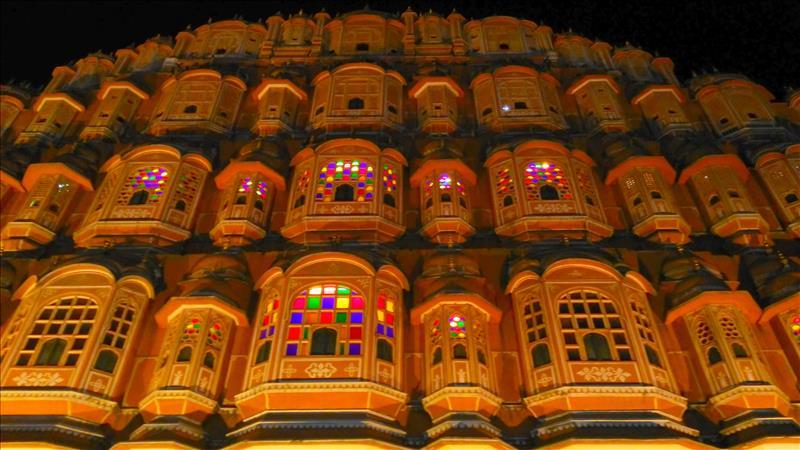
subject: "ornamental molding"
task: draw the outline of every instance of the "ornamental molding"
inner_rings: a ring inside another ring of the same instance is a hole
[[[227,434],[232,437],[240,437],[248,433],[262,429],[274,430],[299,429],[350,429],[365,428],[388,434],[397,437],[405,437],[406,433],[403,429],[392,427],[384,423],[368,419],[364,420],[342,420],[320,421],[301,421],[271,420],[267,417],[256,422],[243,426]],[[382,447],[386,446],[386,442],[375,440],[374,442]],[[371,439],[366,439],[367,442],[374,441]],[[361,440],[358,442],[365,442]]]
[[[51,387],[59,384],[65,380],[60,373],[54,372],[32,372],[24,371],[12,379],[17,386]]]
[[[337,369],[332,363],[328,362],[324,363],[320,362],[318,363],[312,363],[307,366],[304,371],[309,377],[314,378],[330,378],[333,374],[337,372]]]
[[[545,438],[552,435],[558,435],[573,430],[593,426],[607,428],[632,428],[641,429],[646,427],[657,428],[665,428],[671,430],[693,437],[697,437],[700,435],[699,430],[684,425],[673,420],[665,419],[614,420],[603,420],[599,426],[595,421],[570,419],[567,421],[560,421],[550,424],[544,424],[539,426],[534,432],[535,436]]]
[[[440,389],[422,399],[423,408],[431,404],[447,398],[451,396],[462,396],[467,395],[480,397],[498,407],[504,401],[499,397],[482,387],[474,386],[449,386]]]
[[[502,433],[500,429],[483,420],[477,419],[470,420],[458,419],[456,420],[447,420],[428,429],[426,433],[431,439],[435,439],[439,436],[450,430],[457,429],[478,429],[486,431],[492,435],[498,437],[500,437]],[[496,441],[492,439],[484,439],[488,442],[495,443]]]
[[[161,389],[153,391],[139,402],[140,407],[154,401],[168,399],[173,399],[190,400],[194,402],[207,407],[213,411],[216,411],[218,404],[216,401],[193,391],[184,389],[180,390],[166,389]]]
[[[623,382],[633,374],[621,368],[592,366],[583,368],[576,374],[583,377],[584,381],[595,382]]]
[[[31,402],[36,401],[61,401],[66,400],[78,402],[85,405],[89,405],[106,411],[120,413],[122,413],[117,402],[101,398],[91,394],[70,390],[63,390],[60,388],[57,390],[38,390],[16,389],[12,387],[4,387],[0,392],[0,402],[15,400],[23,400]]]
[[[405,402],[408,396],[408,394],[378,383],[357,381],[357,382],[338,381],[298,382],[294,381],[284,383],[280,382],[275,382],[263,383],[248,390],[234,396],[235,403],[244,402],[260,394],[268,391],[273,392],[284,392],[289,393],[304,392],[317,394],[321,391],[354,392],[370,391],[379,393],[393,398],[397,401]]]
[[[524,402],[527,406],[549,400],[555,397],[561,397],[567,395],[590,395],[613,396],[640,396],[649,395],[661,398],[684,406],[688,404],[687,398],[655,386],[625,385],[611,385],[609,386],[567,386],[551,389],[541,393],[524,398]]]
[[[741,385],[731,388],[708,399],[708,406],[715,406],[725,402],[735,397],[736,397],[748,394],[767,394],[779,397],[786,403],[790,403],[790,398],[774,385],[766,383],[762,385]]]

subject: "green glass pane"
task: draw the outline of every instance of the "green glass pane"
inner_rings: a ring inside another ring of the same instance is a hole
[[[350,289],[346,287],[340,286],[337,289],[337,294],[347,295],[350,294]]]
[[[346,323],[347,321],[347,313],[343,312],[338,312],[337,314],[336,312],[336,317],[335,322],[338,323]]]
[[[307,308],[310,309],[319,309],[320,307],[320,297],[308,297]]]
[[[308,339],[308,334],[309,330],[308,327],[304,327],[303,332],[303,339]]]

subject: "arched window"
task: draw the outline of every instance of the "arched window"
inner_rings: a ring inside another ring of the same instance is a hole
[[[466,347],[462,344],[456,344],[453,348],[452,353],[453,351],[453,359],[458,360],[467,359],[467,352]]]
[[[528,109],[528,107],[526,103],[521,101],[518,101],[514,103],[514,109]]]
[[[235,203],[237,205],[242,205],[246,204],[247,200],[246,196],[242,195],[238,196],[237,197]]]
[[[539,188],[540,200],[559,200],[559,195],[557,189],[550,185],[544,185]]]
[[[737,358],[744,358],[748,357],[748,353],[742,345],[738,343],[734,343],[733,345],[732,343],[732,350],[734,354]]]
[[[317,330],[326,329],[334,333],[334,338],[330,355],[361,355],[362,349],[365,302],[360,293],[344,285],[324,284],[314,286],[302,291],[291,301],[285,353],[288,356],[306,356],[314,349],[320,349],[328,347],[315,347],[313,343],[309,349],[309,341]],[[338,344],[336,340],[337,334],[339,338]]]
[[[316,201],[369,201],[374,198],[375,186],[375,176],[373,166],[367,161],[343,159],[329,162],[320,169],[315,197]],[[338,188],[342,186],[351,186],[340,194]],[[339,200],[344,197],[350,200]]]
[[[445,193],[441,195],[440,200],[441,202],[445,203],[449,203],[452,201],[451,196],[449,193]]]
[[[662,195],[660,192],[656,191],[651,191],[651,193],[650,194],[652,199],[662,199]]]
[[[144,190],[139,190],[134,193],[131,197],[128,203],[130,205],[142,205],[146,203],[148,198],[148,192]]]
[[[369,44],[367,43],[362,43],[357,43],[355,48],[357,52],[358,51],[368,51],[369,49]]]
[[[37,365],[52,365],[75,366],[82,353],[94,322],[97,311],[97,304],[89,299],[81,297],[71,297],[54,301],[43,307],[36,319],[22,349],[19,354],[16,365],[21,366],[27,366],[33,362]]]
[[[791,204],[797,202],[798,200],[798,196],[794,193],[789,193],[784,197],[785,201],[787,204]]]
[[[328,328],[321,328],[314,331],[311,338],[311,346],[310,355],[335,355],[336,345],[336,339],[337,335],[335,330]]]
[[[540,367],[551,363],[550,355],[549,350],[546,344],[539,344],[534,346],[531,352],[532,360],[535,367]]]
[[[98,355],[97,359],[94,366],[94,369],[108,373],[113,373],[118,359],[117,353],[109,350],[102,350]]]
[[[486,365],[486,358],[484,352],[480,349],[478,349],[477,352],[477,359],[480,364]]]
[[[503,206],[505,207],[513,205],[514,201],[513,197],[509,195],[509,196],[504,197],[503,202]]]
[[[348,184],[344,184],[337,187],[335,192],[335,196],[334,201],[354,201],[354,190],[352,186]]]
[[[66,347],[66,343],[65,339],[55,338],[48,340],[43,344],[37,357],[35,365],[40,366],[55,366],[59,365],[61,358]]]
[[[141,167],[136,169],[130,174],[125,182],[117,200],[117,204],[121,206],[132,205],[154,204],[159,202],[164,195],[169,179],[169,172],[166,168],[160,167]]]
[[[360,98],[356,97],[349,99],[348,104],[348,109],[353,110],[359,110],[364,108],[364,100]]]
[[[594,361],[605,361],[612,360],[611,353],[607,340],[603,335],[595,333],[590,333],[585,335],[583,341],[587,360]]]
[[[577,290],[566,293],[559,298],[558,305],[558,316],[567,353],[568,360],[575,361],[597,358],[617,359],[624,361],[631,361],[631,350],[621,318],[613,301],[608,297],[598,292],[590,290]],[[602,344],[597,337],[588,337],[593,334],[602,337]],[[583,357],[581,350],[583,344]],[[589,344],[593,345],[590,350]]]
[[[189,105],[185,107],[183,112],[187,114],[189,114],[196,113],[198,109],[196,105]],[[220,49],[216,51],[218,54],[220,50],[222,50],[222,54],[226,51],[223,49]]]
[[[720,199],[719,196],[715,195],[712,195],[709,200],[709,205],[713,205],[712,206],[718,203],[719,203]]]
[[[215,358],[212,352],[206,352],[203,359],[203,365],[209,369],[213,369],[215,364]]]
[[[432,360],[432,365],[436,365],[442,362],[442,347],[438,347],[434,350]]]
[[[176,360],[178,362],[187,362],[191,361],[192,355],[192,350],[190,346],[183,346],[178,353]]]
[[[300,195],[302,196],[298,197],[294,204],[294,208],[297,208],[305,204],[305,195]]]
[[[709,365],[712,365],[718,363],[722,361],[722,357],[719,351],[716,347],[710,347],[707,353],[707,357]]]
[[[652,365],[657,367],[661,367],[660,359],[656,350],[649,345],[645,345],[645,350],[648,361]]]
[[[257,352],[256,359],[256,364],[259,364],[268,361],[270,354],[272,341],[267,341],[260,345]]]
[[[526,188],[527,196],[529,200],[557,200],[561,199],[568,200],[572,198],[567,174],[560,165],[552,161],[529,162],[523,175],[523,181]]]
[[[383,203],[388,206],[395,207],[396,207],[394,195],[393,197],[391,194],[384,194],[383,199]]]
[[[186,203],[182,200],[178,200],[175,205],[175,209],[179,211],[185,211],[186,207]]]
[[[377,358],[381,360],[389,362],[393,362],[393,349],[391,344],[385,339],[378,339],[377,344]]]

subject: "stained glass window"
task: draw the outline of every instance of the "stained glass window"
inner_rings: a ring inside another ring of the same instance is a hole
[[[213,323],[209,328],[207,337],[206,344],[217,348],[221,347],[223,340],[223,333],[221,324],[217,323]]]
[[[448,190],[452,188],[452,179],[449,174],[444,173],[442,174],[441,174],[438,180],[439,189],[442,190]]]
[[[174,202],[184,201],[182,210],[188,205],[192,204],[197,195],[200,186],[201,176],[198,171],[184,167],[181,171],[178,184],[175,191]]]
[[[337,161],[331,161],[320,170],[316,193],[316,200],[321,201],[332,201],[334,197],[335,186],[344,183],[354,185],[355,189],[354,201],[365,201],[372,200],[374,195],[374,171],[372,166],[366,161],[351,160],[339,160]]]
[[[392,299],[382,292],[378,296],[376,308],[377,321],[376,330],[377,334],[390,338],[394,338],[395,330],[395,310],[396,302]]]
[[[466,328],[464,315],[457,313],[451,315],[449,319],[450,333],[450,338],[466,338]]]
[[[572,199],[567,178],[567,174],[559,167],[554,163],[545,161],[543,162],[530,162],[525,169],[524,181],[527,191],[528,198],[532,200],[542,200],[540,190],[542,186],[551,186],[557,190],[560,199]]]
[[[313,331],[319,328],[330,328],[336,330],[338,342],[336,355],[361,355],[365,300],[357,291],[343,285],[326,284],[313,286],[299,293],[292,301],[290,310],[286,352],[286,356],[308,355],[310,339]]]
[[[439,320],[437,318],[436,321],[435,319],[431,328],[431,337],[438,337],[440,334],[441,325]]]
[[[790,322],[790,329],[798,344],[800,344],[800,314],[796,314],[791,317]]]
[[[248,177],[243,177],[240,183],[240,187],[238,188],[238,192],[243,193],[249,193],[254,191],[260,198],[265,200],[267,196],[267,183],[263,181],[256,182],[252,178]]]
[[[143,167],[138,169],[128,177],[118,202],[121,205],[128,205],[130,197],[135,192],[145,190],[147,193],[146,203],[156,203],[164,196],[165,192],[166,184],[169,178],[169,173],[166,168],[156,167]]]
[[[383,185],[386,193],[393,192],[397,190],[397,171],[392,167],[388,165],[384,164],[383,169]]]
[[[273,292],[266,301],[266,309],[261,323],[259,329],[258,339],[263,340],[272,337],[275,333],[275,329],[278,317],[278,311],[279,301],[277,297],[277,293]]]
[[[513,179],[511,173],[510,168],[506,167],[497,170],[495,174],[495,188],[499,198],[502,202],[503,197],[514,192],[514,188]]]
[[[186,341],[195,340],[199,336],[200,330],[202,327],[202,323],[201,319],[197,318],[190,318],[184,327],[183,334],[181,338],[182,341]]]

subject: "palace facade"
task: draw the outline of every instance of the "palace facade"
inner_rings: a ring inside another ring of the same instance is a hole
[[[455,11],[445,16],[408,10],[398,16],[365,10],[332,17],[324,12],[271,17],[262,23],[222,20],[56,68],[41,93],[19,84],[0,89],[2,147],[0,421],[3,448],[319,448],[687,448],[799,448],[800,431],[800,90],[779,101],[767,89],[741,75],[714,73],[679,81],[670,60],[629,45],[618,47],[509,16],[467,20]]]

